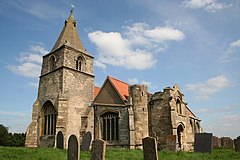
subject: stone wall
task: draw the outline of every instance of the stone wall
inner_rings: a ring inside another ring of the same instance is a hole
[[[148,128],[148,105],[148,89],[146,85],[133,85],[129,87],[129,91],[130,97],[132,104],[133,113],[134,117],[134,125],[135,131],[134,129],[135,139],[135,143],[136,147],[141,147],[142,145],[142,139],[149,136]]]
[[[102,128],[103,128],[101,120],[101,115],[102,115],[107,112],[113,112],[118,114],[119,116],[119,140],[113,141],[106,141],[106,144],[109,146],[122,146],[129,147],[129,126],[128,107],[120,106],[94,106],[94,128],[94,139],[101,139],[103,138],[102,133],[103,133]]]
[[[165,148],[168,135],[172,135],[172,128],[170,110],[168,96],[165,94],[161,92],[157,92],[151,96],[151,99],[149,103],[149,126],[149,130],[150,136],[155,137],[157,137],[158,148],[161,149]]]

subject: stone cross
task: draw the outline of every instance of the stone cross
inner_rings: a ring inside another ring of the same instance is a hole
[[[156,139],[152,137],[147,137],[142,139],[143,146],[143,150],[144,160],[158,160],[158,156],[157,147]]]
[[[79,160],[79,148],[78,141],[75,135],[71,135],[68,141],[68,160]]]
[[[91,160],[105,160],[106,144],[107,143],[103,140],[99,139],[98,140],[94,140],[92,143],[92,147]]]
[[[195,141],[194,150],[195,152],[210,153],[212,152],[212,133],[195,133]]]

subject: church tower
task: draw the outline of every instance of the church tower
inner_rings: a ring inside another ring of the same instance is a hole
[[[65,22],[63,29],[50,53],[43,56],[42,69],[39,84],[37,99],[33,106],[32,115],[32,123],[27,127],[26,144],[27,147],[54,147],[67,148],[67,143],[70,136],[75,135],[80,143],[83,134],[88,131],[93,133],[93,112],[92,107],[90,107],[94,97],[94,77],[93,56],[92,56],[86,52],[80,39],[77,29],[76,22],[73,15],[73,11],[72,9],[69,18]]]

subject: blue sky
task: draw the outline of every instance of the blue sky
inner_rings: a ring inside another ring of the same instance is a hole
[[[108,74],[130,84],[141,83],[147,84],[151,93],[162,91],[164,87],[172,86],[177,83],[185,95],[185,100],[192,111],[202,120],[201,124],[205,132],[212,132],[217,136],[229,136],[234,138],[240,134],[240,25],[240,0],[173,0],[169,1],[151,0],[103,0],[99,1],[79,0],[40,0],[36,1],[28,0],[1,0],[0,5],[0,55],[0,89],[0,122],[9,128],[10,132],[24,132],[31,120],[31,114],[32,106],[37,96],[37,88],[41,66],[42,56],[50,51],[55,43],[70,12],[71,4],[75,6],[74,13],[80,37],[87,51],[95,57],[95,84],[100,86]]]

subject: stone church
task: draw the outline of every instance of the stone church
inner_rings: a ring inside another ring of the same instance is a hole
[[[135,148],[141,148],[142,144],[142,138],[149,136],[156,137],[159,149],[184,150],[192,150],[194,143],[194,134],[202,131],[200,124],[200,120],[190,110],[178,85],[171,87],[164,88],[162,91],[152,94],[148,92],[148,87],[142,84],[130,85],[122,81],[110,76],[107,77],[101,88],[94,86],[94,57],[87,52],[82,43],[77,30],[77,25],[73,15],[73,10],[68,18],[65,22],[63,29],[50,53],[43,56],[42,66],[39,84],[37,99],[33,105],[32,112],[32,120],[26,131],[26,147],[56,147],[61,146],[67,149],[69,137],[74,134],[81,145],[86,133],[90,134],[92,139],[102,139],[106,141],[108,146],[116,147]]]

